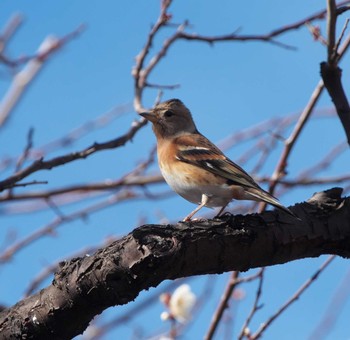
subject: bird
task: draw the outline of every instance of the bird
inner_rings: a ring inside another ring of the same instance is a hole
[[[272,195],[260,187],[246,171],[227,157],[218,147],[198,131],[189,109],[178,99],[171,99],[158,104],[150,110],[139,114],[152,123],[153,130],[157,140],[157,152],[159,168],[166,182],[175,192],[187,200],[198,205],[192,212],[185,217],[183,221],[190,221],[197,212],[205,206],[210,208],[221,207],[217,216],[220,216],[228,204],[233,200],[249,200],[265,202],[291,215],[295,216],[289,209],[284,206]]]

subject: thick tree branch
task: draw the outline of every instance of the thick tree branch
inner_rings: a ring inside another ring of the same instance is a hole
[[[329,64],[328,62],[321,62],[321,75],[325,86],[334,104],[341,122],[345,131],[348,143],[350,146],[350,106],[341,81],[342,70],[336,65]]]
[[[308,201],[290,208],[303,220],[300,221],[277,211],[251,215],[227,215],[218,219],[168,225],[148,225],[138,228],[123,238],[98,251],[94,255],[63,262],[51,285],[0,314],[0,332],[4,338],[69,339],[83,331],[94,316],[111,306],[125,304],[135,299],[141,291],[157,285],[167,279],[237,270],[244,271],[252,268],[284,263],[297,259],[309,257],[316,257],[322,254],[335,254],[346,257],[350,257],[350,198],[341,198],[342,189],[336,188],[315,195]]]
[[[321,62],[321,75],[325,86],[334,104],[346,134],[348,143],[350,146],[350,106],[343,87],[341,79],[341,74],[342,72],[338,65],[339,57],[340,59],[337,49],[341,39],[336,43],[336,32],[337,12],[335,0],[327,0],[327,7],[327,62]],[[342,37],[347,26],[346,24],[340,37]]]

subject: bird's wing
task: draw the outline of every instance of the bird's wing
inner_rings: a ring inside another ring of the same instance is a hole
[[[213,144],[205,137],[197,132],[196,134],[184,135],[176,138],[174,142],[178,145],[176,157],[179,161],[185,162],[201,168],[211,173],[221,176],[227,180],[227,184],[234,185],[238,185],[244,188],[247,194],[259,200],[270,204],[282,210],[295,217],[294,213],[284,206],[273,196],[258,185],[249,174],[245,172],[242,168],[229,159]]]
[[[205,137],[199,133],[188,135],[183,135],[176,138],[175,142],[178,146],[178,151],[175,157],[179,160],[199,167],[207,171],[227,179],[228,183],[242,186],[248,188],[260,189],[262,190],[249,174],[244,171],[241,167],[229,159],[212,143]]]

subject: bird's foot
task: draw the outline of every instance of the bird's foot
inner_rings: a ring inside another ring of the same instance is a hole
[[[215,219],[219,219],[225,217],[230,217],[235,215],[233,214],[228,211],[226,211],[226,212],[218,214],[213,218]]]
[[[193,218],[193,219],[189,217],[187,217],[181,222],[197,222],[204,221],[207,219],[203,218],[199,217],[200,218]]]

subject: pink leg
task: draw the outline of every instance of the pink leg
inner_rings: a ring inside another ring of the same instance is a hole
[[[209,199],[209,197],[203,193],[201,203],[195,210],[194,209],[191,213],[185,217],[183,221],[186,222],[186,221],[190,221],[193,216],[202,208],[208,203]]]

